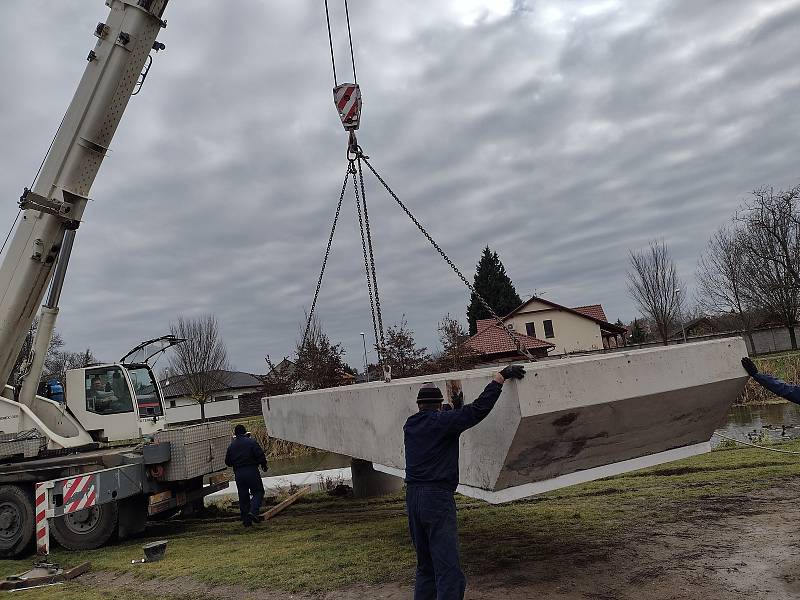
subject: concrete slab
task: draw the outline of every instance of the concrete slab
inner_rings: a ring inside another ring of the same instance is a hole
[[[463,493],[498,503],[711,450],[708,441],[748,379],[739,362],[747,349],[740,337],[718,340],[525,364],[528,374],[524,380],[508,382],[494,410],[484,421],[461,436],[460,481]],[[399,476],[405,468],[402,427],[407,417],[416,411],[415,395],[423,381],[433,381],[446,395],[462,391],[467,403],[477,396],[492,376],[493,368],[476,370],[365,384],[266,398],[261,402],[269,434],[276,437],[370,461],[380,470]]]

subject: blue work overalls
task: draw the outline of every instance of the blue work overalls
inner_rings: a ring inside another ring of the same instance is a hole
[[[422,410],[408,418],[404,427],[404,436],[406,463],[406,497],[410,534],[417,556],[415,600],[440,600],[463,599],[466,581],[460,565],[454,492],[458,484],[459,435],[485,418],[494,406],[502,390],[502,385],[492,380],[474,403],[450,411]]]
[[[260,445],[254,440],[244,435],[235,436],[226,453],[225,464],[233,468],[238,492],[242,524],[249,527],[252,523],[252,517],[259,515],[264,495],[264,489],[259,466],[266,471],[267,467],[266,457]]]

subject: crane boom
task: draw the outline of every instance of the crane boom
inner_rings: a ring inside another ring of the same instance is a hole
[[[8,380],[27,333],[43,298],[63,243],[65,232],[78,229],[92,185],[128,102],[136,86],[160,28],[167,24],[161,18],[169,0],[105,0],[110,12],[106,22],[97,24],[94,34],[99,40],[87,57],[88,64],[32,190],[26,189],[19,202],[23,213],[0,267],[0,384]]]

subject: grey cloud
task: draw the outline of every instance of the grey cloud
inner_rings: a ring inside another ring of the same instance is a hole
[[[536,289],[567,305],[602,302],[610,318],[632,319],[636,311],[624,288],[628,250],[661,236],[670,244],[683,278],[691,283],[696,257],[710,234],[755,186],[795,184],[800,71],[796,31],[800,13],[798,2],[622,2],[608,9],[585,2],[515,2],[509,14],[480,19],[467,26],[455,18],[459,3],[394,3],[383,1],[351,4],[364,115],[359,141],[395,190],[470,278],[483,244],[498,250],[521,295]],[[331,103],[331,78],[324,15],[315,3],[212,2],[171,2],[160,52],[143,92],[131,103],[95,185],[64,290],[59,326],[70,348],[92,347],[101,357],[116,358],[137,341],[161,333],[178,314],[216,313],[236,367],[261,372],[265,353],[278,358],[290,352],[311,299],[345,167],[345,140]],[[0,221],[11,225],[22,186],[28,184],[80,77],[94,24],[106,15],[102,2],[71,4],[32,0],[8,0],[0,40],[0,53],[18,58],[0,63],[0,137],[5,142],[0,168]],[[367,173],[367,187],[386,324],[406,316],[422,344],[437,346],[436,322],[447,312],[463,320],[469,292]],[[318,308],[330,337],[345,344],[352,364],[361,365],[360,331],[371,332],[360,243],[349,188]],[[334,14],[341,78],[350,73],[340,15]],[[556,9],[565,15],[560,21],[547,20]]]

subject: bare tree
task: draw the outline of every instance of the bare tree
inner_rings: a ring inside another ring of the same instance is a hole
[[[755,312],[751,303],[752,295],[748,293],[748,287],[745,256],[746,251],[745,236],[742,230],[723,226],[715,232],[698,262],[697,279],[697,301],[706,311],[716,314],[736,314],[740,325],[748,339],[751,348],[755,348],[753,337],[753,331],[755,324]]]
[[[666,244],[662,241],[652,241],[647,250],[637,251],[630,251],[630,261],[632,269],[627,275],[629,292],[638,305],[642,314],[650,318],[655,324],[662,342],[666,345],[672,328],[680,311],[680,293],[681,283]]]
[[[400,322],[389,327],[386,332],[386,346],[383,354],[385,362],[392,368],[392,377],[408,377],[421,374],[426,370],[425,368],[431,359],[426,347],[417,348],[414,333],[409,327],[404,314]]]
[[[780,271],[793,280],[795,286],[800,286],[800,184],[788,190],[777,190],[766,186],[755,190],[750,199],[736,217],[737,221],[741,223],[748,233],[743,242],[748,252],[763,262],[775,263]]]
[[[90,365],[99,362],[89,347],[84,352],[59,351],[55,352],[51,355],[49,354],[45,362],[45,368],[42,379],[56,378],[63,382],[66,377],[66,371],[71,369],[84,368]]]
[[[432,368],[438,371],[457,371],[472,368],[479,360],[479,354],[467,344],[470,337],[460,322],[452,318],[449,313],[438,324],[439,337],[442,345],[442,350],[435,358]]]
[[[174,374],[180,378],[180,382],[186,390],[187,395],[200,405],[201,419],[205,422],[205,404],[213,398],[213,392],[226,388],[230,383],[229,364],[226,347],[220,338],[218,323],[213,315],[207,314],[193,319],[179,316],[177,322],[171,325],[170,329],[172,334],[187,341],[173,347],[174,352],[170,360],[170,368]]]
[[[771,259],[764,249],[772,247],[773,251],[777,253],[779,243],[762,229],[755,228],[747,230],[748,250],[742,257],[745,273],[745,290],[751,304],[764,310],[771,315],[778,318],[787,328],[793,350],[798,347],[794,328],[797,323],[800,310],[800,287],[782,261]],[[753,247],[759,247],[758,253],[751,251]]]
[[[297,344],[294,374],[296,385],[299,389],[319,389],[343,385],[345,376],[352,371],[346,364],[343,359],[345,352],[341,345],[332,343],[324,331],[320,322],[317,317],[313,316],[308,326],[304,336]]]

